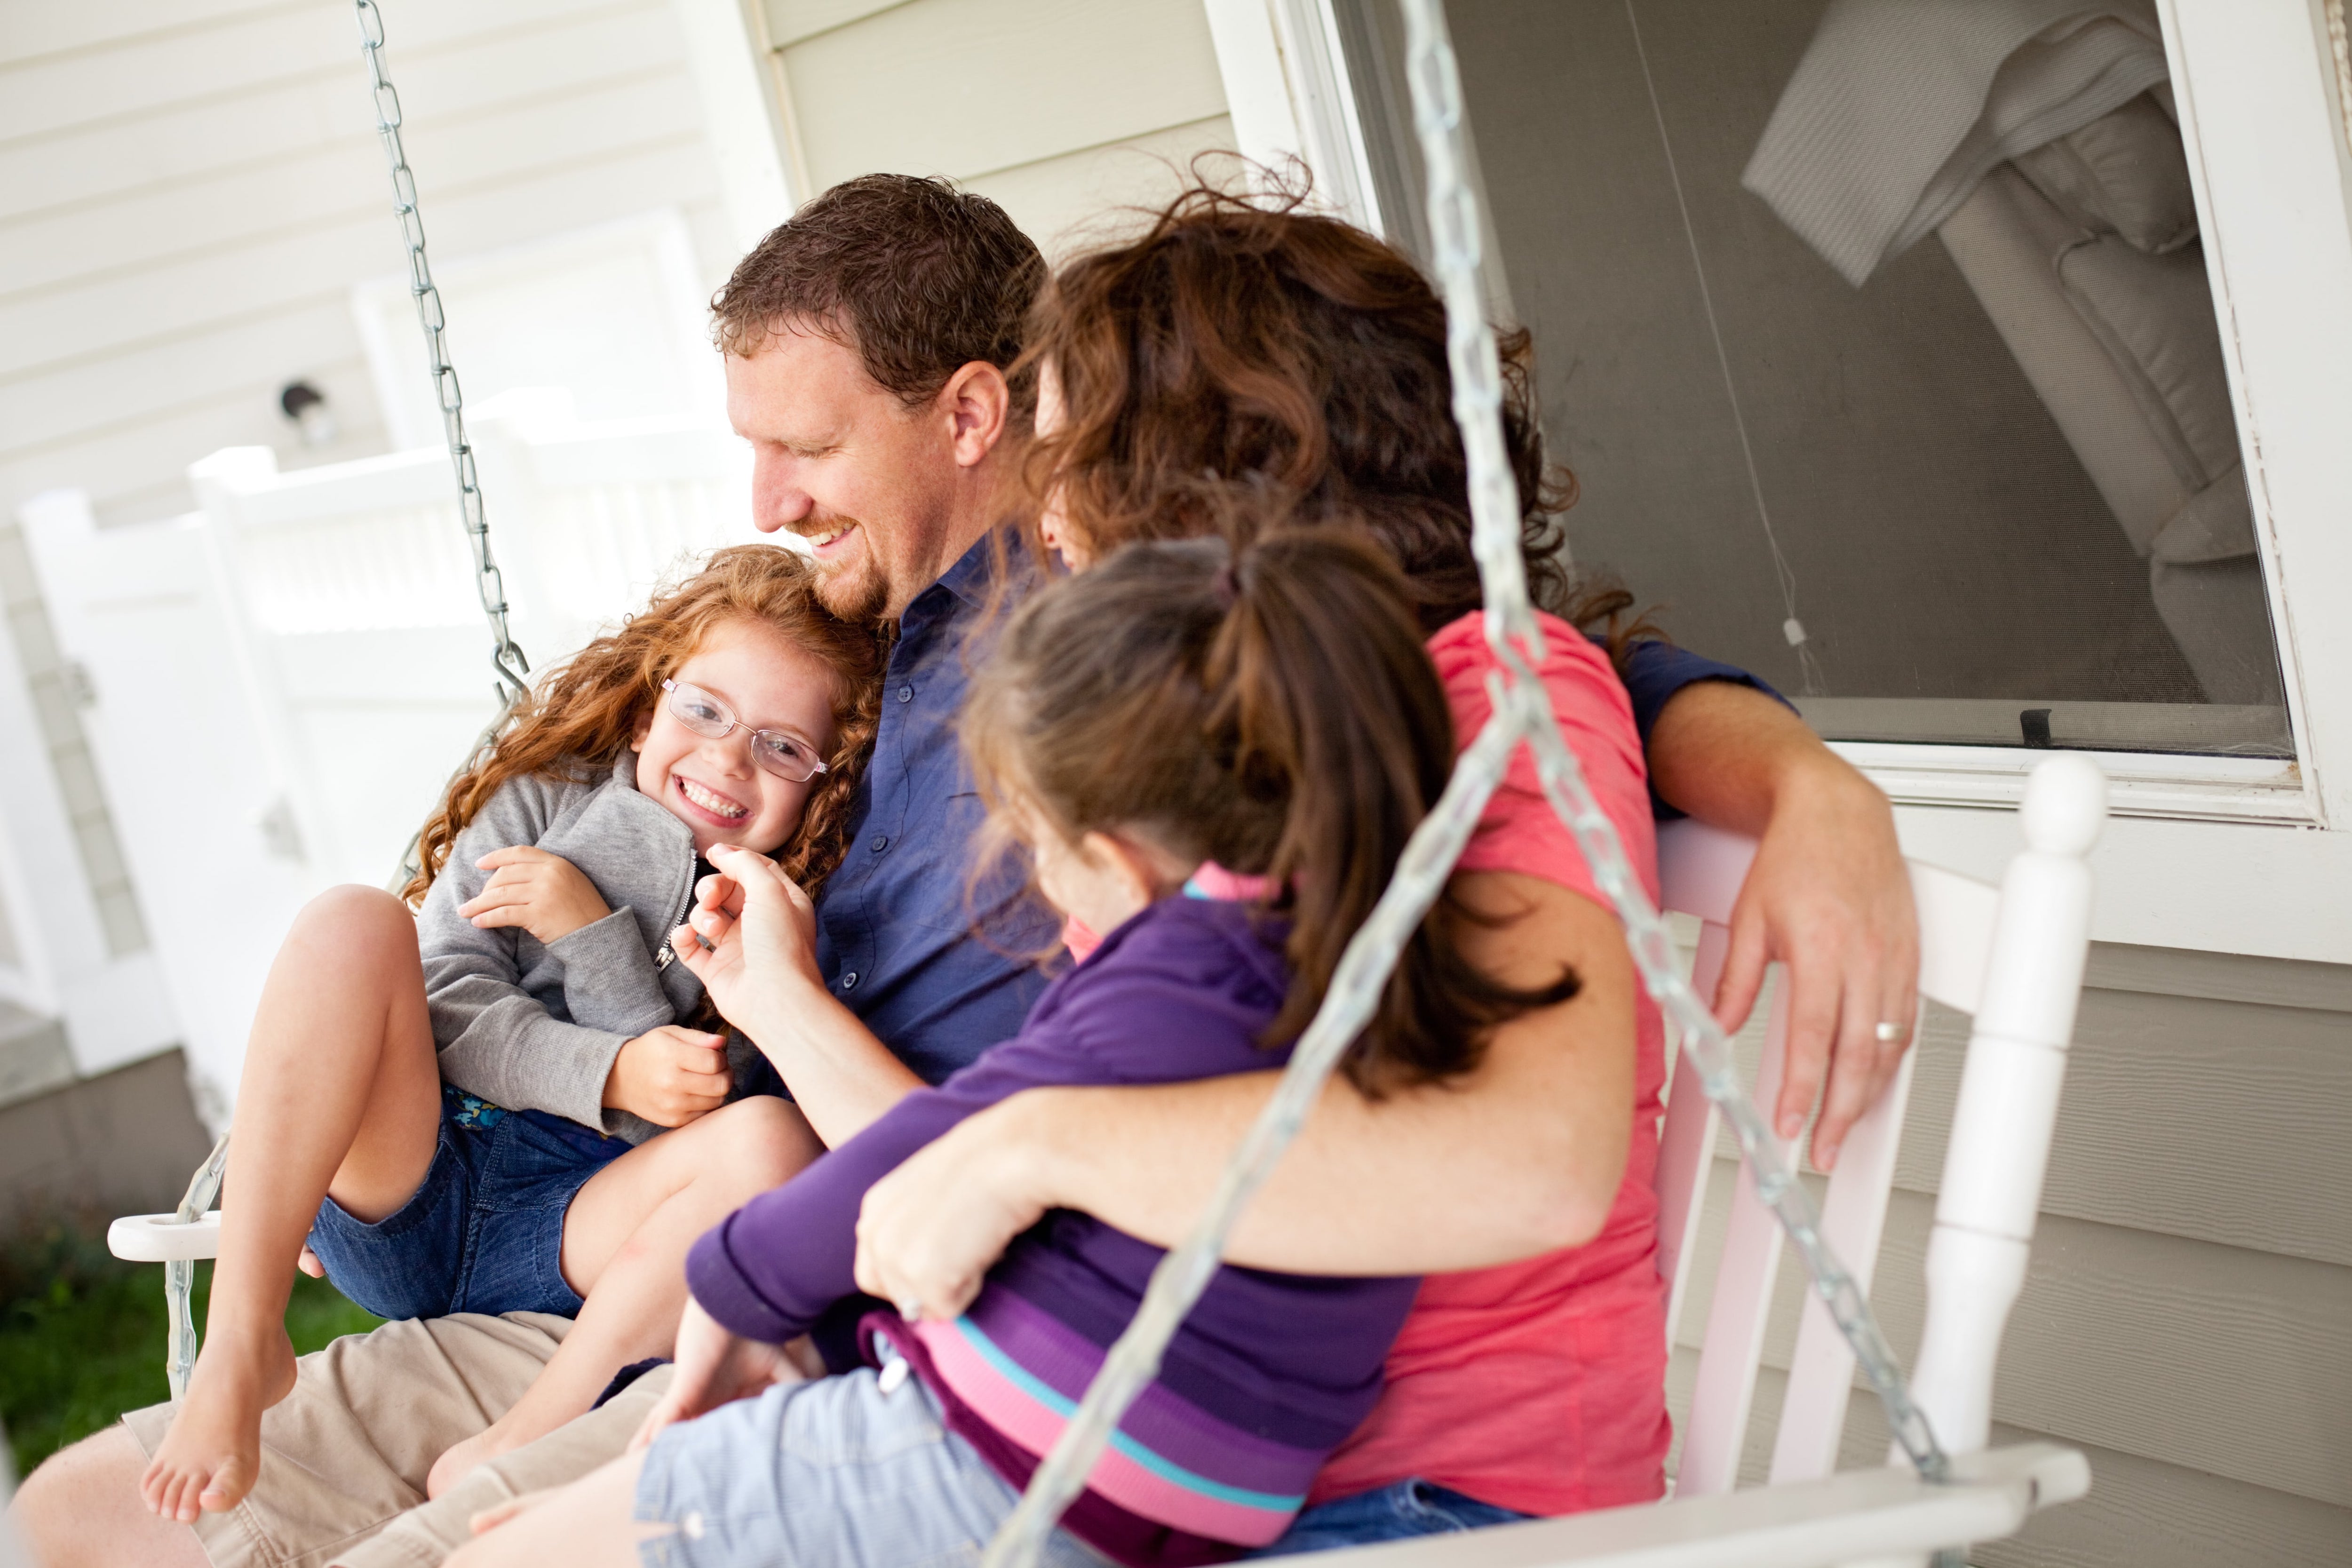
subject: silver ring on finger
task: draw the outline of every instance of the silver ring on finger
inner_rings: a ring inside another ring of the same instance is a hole
[[[1874,1026],[1874,1037],[1881,1044],[1895,1045],[1904,1043],[1910,1036],[1910,1026],[1906,1024],[1895,1021],[1881,1021]]]

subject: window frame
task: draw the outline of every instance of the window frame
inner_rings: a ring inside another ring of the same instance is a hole
[[[2137,826],[2111,833],[2095,861],[2116,872],[2094,934],[2103,939],[2352,963],[2352,614],[2328,614],[2352,593],[2352,107],[2339,98],[2323,0],[2248,6],[2240,0],[2158,0],[2250,489],[2295,756],[2287,761],[2107,751],[2087,753],[2110,773],[2114,815]],[[1330,0],[1206,0],[1242,151],[1263,161],[1298,155],[1322,177],[1315,149],[1347,148],[1349,176],[1370,167]],[[1895,799],[1908,853],[1995,876],[2014,829],[1988,841],[1981,818],[2015,808],[2026,773],[2044,753],[2027,749],[1878,742],[1832,743]],[[1306,82],[1283,43],[1307,35],[1326,41]],[[2196,868],[2185,887],[2151,880],[2150,868],[2174,861]],[[2147,908],[2124,910],[2124,889]]]

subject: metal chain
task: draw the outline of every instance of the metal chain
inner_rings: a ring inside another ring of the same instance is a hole
[[[173,1260],[166,1263],[167,1327],[167,1384],[172,1399],[184,1399],[200,1346],[191,1308],[194,1267],[194,1260]],[[177,1224],[187,1225],[201,1219],[213,1205],[222,1184],[230,1135],[222,1133],[204,1163],[194,1174],[174,1215]]]
[[[1156,1374],[1165,1346],[1214,1274],[1231,1227],[1290,1143],[1346,1047],[1370,1019],[1397,954],[1439,892],[1521,739],[1530,743],[1547,795],[1620,914],[1645,987],[1680,1033],[1701,1089],[1727,1119],[1762,1199],[1788,1232],[1812,1283],[1880,1399],[1896,1441],[1923,1478],[1942,1482],[1950,1468],[1858,1285],[1821,1236],[1819,1213],[1738,1081],[1728,1039],[1680,972],[1670,936],[1559,732],[1549,693],[1529,668],[1543,658],[1543,638],[1526,589],[1517,489],[1502,439],[1500,366],[1480,287],[1477,212],[1461,154],[1462,95],[1440,0],[1402,0],[1408,37],[1407,74],[1427,176],[1436,278],[1446,306],[1454,414],[1468,454],[1475,548],[1485,591],[1486,636],[1503,668],[1489,681],[1494,714],[1458,763],[1443,797],[1416,832],[1372,915],[1349,942],[1323,1005],[1295,1050],[1274,1095],[1234,1153],[1201,1221],[1155,1270],[1138,1311],[988,1550],[982,1568],[1032,1568],[1063,1510],[1077,1495],[1124,1413]]]
[[[459,491],[461,519],[472,549],[478,597],[494,645],[491,660],[503,709],[509,710],[528,691],[529,662],[509,633],[504,581],[492,552],[473,451],[467,438],[461,386],[445,343],[446,315],[430,271],[414,176],[406,160],[401,134],[403,118],[398,96],[382,63],[384,26],[374,0],[354,0],[364,54],[371,76],[378,130],[390,168],[396,214],[405,241],[411,286],[425,342],[427,361]]]
[[[398,96],[382,63],[384,26],[373,0],[354,0],[363,51],[370,73],[378,130],[391,170],[394,205],[407,249],[411,283],[459,492],[461,518],[474,554],[478,598],[494,643],[491,658],[500,710],[478,736],[460,771],[488,747],[528,690],[529,660],[509,633],[503,578],[492,552],[474,458],[464,426],[462,390],[443,342],[446,318],[429,268],[414,178],[400,135],[403,118]],[[173,1399],[184,1397],[199,1346],[192,1312],[193,1261],[167,1263],[167,1382]],[[194,1174],[175,1216],[183,1225],[200,1218],[220,1189],[229,1142],[224,1131],[205,1164]],[[388,888],[399,892],[415,872],[421,833],[410,838]]]

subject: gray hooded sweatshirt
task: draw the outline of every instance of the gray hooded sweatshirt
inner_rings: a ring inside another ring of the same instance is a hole
[[[504,784],[458,837],[418,912],[418,933],[430,1017],[444,1081],[501,1108],[551,1112],[635,1144],[664,1130],[628,1112],[604,1109],[601,1098],[616,1056],[628,1039],[695,1015],[703,994],[701,984],[667,951],[667,935],[684,918],[691,898],[696,852],[691,828],[635,786],[635,753],[628,751],[599,783],[532,774]],[[530,845],[567,860],[590,879],[613,912],[546,945],[519,927],[478,928],[457,911],[482,890],[492,874],[474,863],[496,848]],[[749,1047],[730,1040],[730,1057]]]

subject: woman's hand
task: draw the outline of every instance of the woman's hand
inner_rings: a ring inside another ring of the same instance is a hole
[[[1041,1178],[1044,1149],[1022,1123],[1036,1095],[1053,1091],[1037,1090],[1003,1101],[958,1123],[867,1190],[856,1228],[856,1280],[861,1289],[928,1318],[948,1321],[961,1314],[978,1293],[985,1275],[1013,1238],[1037,1222],[1048,1206]]]
[[[568,860],[532,847],[520,846],[495,850],[476,862],[478,868],[494,871],[480,893],[458,909],[477,928],[520,927],[545,945],[606,917],[612,912],[594,885]]]
[[[801,1381],[803,1375],[782,1347],[744,1339],[723,1327],[689,1297],[684,1309],[676,1341],[676,1373],[670,1384],[630,1441],[627,1452],[636,1452],[649,1446],[663,1429],[677,1422],[694,1418],[728,1403],[759,1394],[774,1384]]]
[[[604,1107],[625,1110],[660,1126],[677,1129],[723,1105],[731,1085],[722,1035],[667,1024],[626,1042],[614,1061],[601,1099]]]
[[[1876,1101],[1897,1072],[1916,1013],[1917,927],[1910,885],[1887,800],[1868,780],[1823,750],[1828,765],[1793,778],[1780,792],[1730,918],[1730,942],[1714,1004],[1718,1021],[1729,1031],[1744,1023],[1760,994],[1768,962],[1783,962],[1790,992],[1786,1065],[1774,1120],[1781,1137],[1795,1137],[1818,1093],[1822,1100],[1811,1143],[1813,1164],[1829,1171],[1852,1127]],[[1876,1037],[1881,1021],[1900,1026],[1902,1037],[1887,1042]]]

